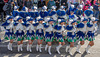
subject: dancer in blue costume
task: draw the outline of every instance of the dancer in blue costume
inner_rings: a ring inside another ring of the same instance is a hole
[[[94,25],[97,24],[98,19],[97,19],[94,17],[92,17],[90,22],[88,23],[87,24],[87,31],[88,29],[87,35],[87,39],[89,42],[89,43],[85,50],[87,53],[90,53],[89,50],[94,44],[95,36],[94,34],[97,30],[96,26]]]
[[[19,6],[14,6],[14,9],[12,13],[12,16],[15,17],[19,15]]]
[[[67,37],[66,38],[68,39],[66,39],[69,43],[70,41],[70,47],[69,45],[67,46],[66,47],[66,53],[68,51],[70,55],[72,55],[71,50],[72,50],[74,46],[74,42],[76,42],[76,25],[75,27],[76,23],[76,20],[74,20],[70,19],[67,26],[66,27]]]
[[[38,42],[37,46],[36,47],[37,52],[39,49],[39,52],[42,52],[41,48],[43,39],[44,39],[44,22],[42,17],[41,19],[40,15],[37,19],[37,21],[35,25],[36,27],[36,38]]]
[[[33,41],[35,38],[35,31],[34,33],[35,29],[35,26],[34,28],[35,23],[36,22],[34,22],[32,17],[27,17],[26,28],[27,34],[26,32],[28,42],[27,47],[27,51],[33,52],[32,51],[31,49]]]
[[[83,17],[82,19],[81,17],[81,23],[77,24],[77,36],[78,38],[76,39],[80,41],[80,44],[77,45],[77,47],[76,51],[79,53],[81,53],[80,50],[79,50],[82,45],[84,45],[86,39],[87,31],[87,23],[88,19],[87,19]]]
[[[40,12],[41,19],[42,17],[46,23],[48,20],[47,19],[49,15],[48,10],[47,12],[47,7],[45,6],[43,6],[41,11]]]
[[[65,45],[63,34],[63,33],[65,30],[65,20],[63,19],[59,19],[58,22],[57,26],[56,24],[54,28],[55,30],[55,35],[56,39],[59,43],[59,46],[56,47],[56,52],[57,50],[58,54],[61,54],[60,51],[59,51],[62,46]]]
[[[84,12],[84,16],[87,20],[88,18],[89,23],[91,21],[91,17],[93,17],[93,7],[91,6],[85,11]]]
[[[14,37],[14,24],[13,17],[11,16],[7,16],[6,19],[7,19],[5,23],[2,24],[2,25],[5,29],[6,30],[5,35],[5,39],[10,40],[9,44],[8,45],[8,50],[12,51],[12,45]]]
[[[54,25],[54,20],[51,18],[49,18],[48,22],[45,26],[44,24],[45,32],[45,40],[47,43],[45,47],[45,51],[46,51],[48,47],[48,52],[51,56],[51,48],[52,42],[54,39],[54,27],[53,29]]]
[[[53,6],[51,7],[52,9],[48,11],[50,18],[53,18],[53,20],[57,21],[57,15],[56,10],[56,6]]]
[[[59,10],[57,10],[58,19],[62,19],[67,20],[65,8],[64,6],[61,6]]]
[[[37,7],[35,6],[33,6],[31,13],[30,11],[30,16],[35,19],[35,23],[37,21],[36,18],[39,17],[39,13]]]
[[[77,10],[75,12],[76,16],[78,17],[77,22],[78,23],[80,23],[81,19],[83,16],[83,9],[82,11],[83,7],[82,5],[79,5]]]
[[[21,51],[23,51],[22,47],[23,45],[24,36],[25,24],[22,20],[22,17],[19,16],[17,19],[16,23],[14,24],[16,32],[15,31],[16,38],[18,42],[18,52]]]

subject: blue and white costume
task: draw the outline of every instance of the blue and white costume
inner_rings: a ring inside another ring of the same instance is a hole
[[[74,10],[70,10],[69,21],[70,19],[77,20],[78,18],[74,13],[75,11]],[[72,13],[73,13],[73,14],[72,15]]]
[[[48,21],[48,23],[44,25],[45,31],[45,41],[48,42],[52,42],[54,38],[53,39],[54,36],[54,32],[53,34],[54,28],[53,30],[53,25],[49,24],[50,21],[54,21],[51,17]]]
[[[79,23],[81,20],[82,15],[83,17],[83,9],[82,11],[83,6],[81,5],[80,4],[78,8],[75,12],[75,13],[78,18]]]
[[[44,25],[45,31],[45,41],[48,42],[52,42],[54,39],[54,31],[53,24],[49,24],[50,21],[54,21],[51,17],[48,21],[48,23]],[[45,52],[46,51],[48,47],[48,52],[51,56],[51,52],[50,49],[51,51],[51,46],[48,46],[48,43],[45,48]]]
[[[16,33],[15,33],[17,38],[17,42],[18,41],[24,40],[24,35],[25,23],[23,22],[21,23],[17,21],[23,18],[22,17],[18,17],[16,23],[14,25],[16,28]]]
[[[89,21],[85,18],[82,18],[81,20],[82,22],[77,25],[77,34],[78,40],[82,41],[86,40],[86,37],[85,37],[87,33],[87,23],[82,23],[85,21]]]
[[[87,24],[87,30],[88,30],[87,34],[88,38],[87,39],[88,41],[92,41],[95,40],[94,35],[94,34],[97,30],[97,29],[94,23],[92,22],[97,21],[99,20],[94,17],[92,17],[90,22],[88,23]]]
[[[62,26],[61,23],[66,21],[63,19],[59,19],[58,22],[57,26],[56,24],[54,28],[55,29],[55,33],[56,41],[63,43],[64,43],[64,39],[63,34],[65,30],[65,25],[63,24]],[[59,51],[62,46],[60,43],[59,46],[56,47],[56,51],[57,51],[59,55],[60,53],[60,51]]]
[[[86,19],[88,19],[89,22],[91,19],[92,16],[93,18],[93,7],[91,6],[90,5],[89,10],[88,8],[85,12],[84,10],[84,15]]]
[[[51,7],[52,9],[48,11],[50,17],[54,19],[56,22],[57,20],[57,15],[56,10],[56,6],[53,6]]]
[[[42,17],[46,23],[47,21],[47,19],[49,15],[48,10],[47,12],[47,7],[45,6],[43,6],[41,11],[40,12],[41,19]]]
[[[72,43],[76,42],[76,25],[75,24],[76,20],[71,20],[73,19],[69,20],[69,23],[68,24],[70,25],[66,26],[67,35],[67,39],[66,39],[69,43],[70,41],[70,47],[69,45],[67,46],[66,47],[66,53],[68,51],[70,55],[72,55],[71,51],[73,47],[71,46],[71,42]]]
[[[13,39],[14,33],[14,21],[10,21],[9,19],[13,19],[13,17],[11,16],[9,16],[5,19],[7,19],[5,23],[2,24],[2,25],[6,30],[5,35],[5,39],[10,40],[8,39]]]
[[[34,40],[35,38],[35,31],[34,33],[35,27],[34,26],[35,22],[31,23],[28,21],[33,21],[33,18],[31,17],[27,17],[26,28],[27,34],[26,32],[27,38],[27,40]],[[27,47],[27,51],[33,52],[32,51],[31,49],[32,45],[33,44],[28,44]]]
[[[15,33],[17,40],[17,41],[21,41],[24,40],[24,36],[25,24],[23,21],[21,22],[18,21],[23,18],[19,16],[17,19],[16,23],[14,24],[16,32]],[[20,44],[19,46],[18,44],[18,52],[21,51],[23,51],[22,47],[23,45],[24,44]]]
[[[33,6],[31,13],[30,11],[30,16],[35,19],[38,17],[39,17],[39,13],[36,6]]]
[[[38,39],[42,40],[44,37],[44,23],[40,24],[42,23],[38,23],[39,21],[43,21],[43,18],[39,17],[36,19],[38,20],[35,25],[36,27],[36,39]]]
[[[69,9],[68,7],[68,10],[66,12],[67,15],[70,15],[72,10],[74,13],[75,11],[75,6],[73,5],[71,5]]]
[[[67,36],[67,41],[70,42],[75,42],[76,40],[75,36],[76,36],[75,32],[76,34],[76,29],[75,25],[71,25],[77,21],[75,20],[71,20],[73,19],[69,20],[69,24],[70,25],[66,26]]]
[[[14,6],[14,9],[12,13],[12,16],[15,17],[19,15],[19,10],[18,12],[19,6]]]
[[[44,21],[42,20],[44,19],[39,16],[37,19],[37,21],[35,25],[36,27],[36,39],[42,41],[44,38],[44,23],[39,23],[39,21]],[[37,44],[36,48],[37,52],[39,48],[39,52],[42,52],[41,49],[42,44],[39,45]]]
[[[35,27],[34,26],[35,22],[32,23],[32,24],[28,21],[33,21],[33,18],[31,17],[27,17],[29,18],[26,23],[26,28],[27,34],[26,32],[27,38],[27,40],[34,40],[35,38],[35,31],[34,33]]]
[[[9,19],[13,19],[13,17],[11,16],[7,16],[6,19],[7,19],[6,22],[1,25],[5,28],[6,32],[5,33],[5,39],[9,40],[13,40],[14,38],[14,21],[10,21]],[[9,42],[8,46],[8,50],[12,51],[12,43]]]
[[[23,10],[19,12],[19,16],[21,16],[22,17],[24,22],[26,22],[26,17],[31,15],[29,14],[28,9],[28,8],[24,6],[22,9]]]
[[[59,24],[57,26],[56,24],[54,28],[55,30],[55,34],[56,40],[60,42],[64,42],[63,33],[65,30],[65,25],[61,25],[60,23],[65,22],[65,20],[61,19],[59,19],[58,22]]]
[[[67,19],[66,15],[65,8],[64,6],[61,6],[59,10],[57,10],[58,19],[65,19],[66,20]]]

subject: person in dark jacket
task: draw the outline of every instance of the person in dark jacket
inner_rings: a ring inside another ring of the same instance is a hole
[[[56,5],[54,0],[49,0],[49,1],[47,5],[48,10],[50,10],[52,6],[55,6]]]
[[[65,10],[66,8],[67,10],[68,6],[67,0],[61,0],[61,5],[65,6]]]
[[[1,20],[1,23],[3,21],[4,13],[3,9],[4,3],[4,1],[2,0],[0,0],[0,12],[1,18],[0,16]]]
[[[34,5],[32,5],[32,1],[30,0],[28,0],[30,1],[26,0],[24,4],[24,6],[25,6],[30,9],[32,9],[30,8]]]
[[[54,0],[56,4],[57,8],[55,9],[58,10],[60,6],[60,0]]]
[[[17,4],[19,7],[19,12],[23,7],[23,0],[17,0]]]
[[[45,1],[41,0],[39,1],[38,2],[38,8],[42,8],[45,4]]]
[[[45,5],[45,1],[41,0],[39,2],[38,0],[38,5],[39,11],[41,11],[43,6]]]

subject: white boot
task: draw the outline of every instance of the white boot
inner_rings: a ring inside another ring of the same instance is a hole
[[[23,44],[20,44],[20,50],[23,51],[22,46],[23,48]]]
[[[41,47],[41,43],[39,46],[39,52],[42,52]]]
[[[48,51],[48,52],[51,56],[51,46],[49,46]]]
[[[29,47],[29,51],[32,52],[31,48],[32,46],[30,43]]]
[[[88,45],[86,49],[86,52],[89,53],[91,52],[87,51],[92,47],[89,45]]]
[[[11,44],[9,42],[8,46],[8,50],[10,50],[10,48]]]
[[[78,46],[77,44],[77,48],[76,51],[81,54],[80,50],[81,44],[79,44]]]
[[[10,50],[12,51],[12,44],[11,42]]]
[[[39,48],[39,45],[37,43],[36,50],[37,52]]]
[[[48,45],[48,43],[45,47],[45,51],[47,51]]]
[[[18,53],[20,50],[20,45],[18,45]]]
[[[56,51],[57,51],[59,55],[60,53],[59,49],[62,47],[61,43],[60,45],[56,47]]]
[[[27,51],[29,51],[29,44],[27,44]]]
[[[74,47],[70,47],[68,52],[69,52],[70,55],[72,55],[71,51],[73,48]]]
[[[70,46],[66,46],[66,52],[67,52]]]

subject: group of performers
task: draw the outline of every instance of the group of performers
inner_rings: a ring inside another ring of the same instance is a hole
[[[23,51],[23,42],[24,40],[28,40],[28,42],[26,50],[30,52],[32,52],[32,44],[34,40],[37,40],[36,51],[42,52],[41,47],[42,49],[42,44],[44,39],[47,43],[45,47],[45,51],[49,51],[47,52],[51,55],[52,54],[51,51],[52,42],[55,41],[59,42],[59,44],[56,48],[56,52],[57,50],[58,54],[62,54],[60,53],[60,49],[64,44],[65,46],[65,41],[67,41],[71,44],[70,45],[66,45],[66,50],[65,48],[66,52],[67,52],[71,55],[72,55],[71,50],[73,49],[74,45],[75,42],[78,41],[81,43],[77,45],[76,51],[79,53],[81,53],[80,48],[83,44],[84,45],[86,39],[87,41],[88,39],[89,43],[85,50],[88,53],[90,53],[89,50],[94,44],[95,36],[94,34],[97,30],[97,23],[98,19],[94,17],[93,16],[93,7],[91,6],[86,10],[83,12],[82,8],[84,7],[81,5],[80,4],[77,8],[73,5],[71,5],[69,9],[65,10],[65,8],[66,7],[62,6],[56,11],[56,6],[52,6],[52,9],[47,11],[47,7],[45,6],[43,6],[41,11],[38,11],[37,7],[35,6],[34,5],[31,12],[28,12],[28,8],[24,6],[22,9],[22,11],[18,11],[19,7],[20,6],[15,6],[11,16],[8,15],[6,18],[6,22],[2,24],[2,28],[3,26],[5,30],[5,39],[10,40],[9,44],[8,45],[8,50],[12,51],[13,50],[12,45],[13,42],[16,38],[18,45],[18,52]]]

